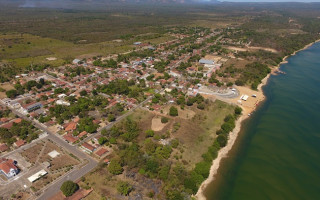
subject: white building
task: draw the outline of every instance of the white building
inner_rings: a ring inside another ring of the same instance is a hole
[[[11,159],[1,158],[0,161],[0,172],[4,174],[7,178],[10,178],[18,174],[19,172],[19,170],[17,166],[16,165],[15,161]]]

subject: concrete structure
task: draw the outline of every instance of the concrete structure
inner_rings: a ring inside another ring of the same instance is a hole
[[[75,59],[71,62],[74,64],[80,64],[78,63],[82,60],[76,59]]]
[[[45,175],[48,174],[45,170],[42,170],[38,172],[28,178],[28,179],[32,184],[34,182]]]
[[[213,60],[201,59],[199,61],[200,64],[204,64],[213,65],[214,63],[214,61]]]
[[[54,158],[58,156],[59,155],[61,154],[55,150],[54,150],[49,153],[47,154],[52,158]]]
[[[28,113],[41,108],[43,105],[39,102],[35,102],[37,103],[31,103],[23,106],[23,108],[27,113],[28,111]]]

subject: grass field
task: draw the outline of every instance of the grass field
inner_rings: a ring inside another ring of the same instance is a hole
[[[216,136],[216,132],[220,127],[223,124],[225,116],[234,112],[234,106],[218,100],[214,102],[210,102],[205,110],[200,110],[193,106],[190,107],[186,106],[184,110],[179,109],[179,117],[168,117],[169,121],[161,131],[155,131],[155,134],[164,135],[170,133],[170,137],[179,139],[181,145],[172,154],[172,160],[177,158],[186,163],[189,169],[193,168],[194,164],[202,160],[201,155],[207,152],[208,148],[212,145],[213,141]],[[152,124],[152,120],[156,114],[154,113],[142,110],[137,110],[134,114],[129,117],[137,121],[141,130],[138,140],[143,142],[145,138],[145,130],[151,129]],[[165,116],[170,106],[163,109],[163,114],[158,113]],[[179,123],[179,128],[175,131],[175,127]]]
[[[54,66],[58,66],[77,57],[82,58],[100,55],[104,56],[108,54],[114,54],[126,52],[132,50],[134,47],[133,43],[136,39],[125,40],[121,42],[113,41],[109,41],[97,43],[85,44],[75,44],[73,43],[55,39],[42,37],[28,34],[10,33],[0,34],[0,59],[6,62],[8,62],[16,66],[21,67],[27,66],[31,64],[50,64]],[[149,42],[152,44],[157,44],[174,39],[170,36],[162,35],[151,39],[148,37],[140,42]],[[48,60],[49,56],[57,59],[55,60]],[[139,37],[142,39],[145,37]]]

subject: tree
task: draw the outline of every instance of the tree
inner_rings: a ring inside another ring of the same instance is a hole
[[[65,181],[60,188],[60,189],[66,197],[68,197],[75,193],[79,188],[78,184],[74,183],[75,182],[68,180],[70,181]]]
[[[178,111],[176,107],[172,106],[171,106],[169,111],[169,115],[172,116],[178,116]]]
[[[42,78],[41,77],[39,82],[42,86],[43,85],[45,84],[45,80]]]
[[[98,143],[101,145],[105,144],[108,140],[106,139],[108,138],[102,137],[101,137],[98,139]]]
[[[123,171],[123,169],[118,160],[112,160],[109,165],[108,168],[109,172],[115,175],[118,175],[122,173]]]
[[[82,96],[86,96],[87,95],[87,91],[86,90],[82,90],[81,92],[80,90],[80,95]]]
[[[108,114],[108,121],[111,122],[116,120],[116,116],[115,118],[114,114]]]
[[[129,195],[130,191],[131,192],[133,188],[131,185],[130,186],[128,182],[120,181],[117,185],[117,190],[121,195],[125,195],[125,196]]]
[[[222,147],[226,146],[227,142],[227,136],[224,134],[220,134],[219,136],[218,134],[217,141],[219,143],[220,147]]]
[[[235,108],[235,113],[236,115],[240,115],[242,112],[242,108],[238,106]]]
[[[166,117],[161,117],[161,121],[162,123],[166,123],[170,120]]]
[[[13,98],[17,96],[18,94],[17,90],[11,89],[13,90],[8,90],[6,93],[7,97],[9,98]]]

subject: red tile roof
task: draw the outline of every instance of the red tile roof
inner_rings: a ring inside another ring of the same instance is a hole
[[[65,125],[65,131],[72,131],[76,129],[77,123],[73,122],[71,122]]]
[[[0,147],[0,152],[3,152],[9,149],[7,145],[5,144],[1,144]]]
[[[70,143],[74,143],[79,140],[78,139],[78,138],[73,137],[71,134],[67,134],[63,136],[64,139]]]
[[[17,124],[18,124],[22,122],[22,119],[21,118],[17,118],[12,121]]]
[[[3,125],[2,128],[10,129],[13,125],[13,122],[9,122],[9,123]]]
[[[94,151],[95,147],[94,147],[91,145],[85,142],[82,144],[82,148],[83,147],[87,149],[92,152]]]
[[[94,153],[100,157],[103,155],[108,152],[108,150],[104,148],[102,148],[100,149]]]
[[[23,140],[19,140],[15,142],[15,145],[18,147],[20,147],[24,145],[25,143],[25,141]]]
[[[14,161],[12,159],[8,159],[2,158],[0,161],[0,169],[7,174],[10,172],[10,169],[14,169],[17,170],[17,168],[14,164]]]
[[[82,132],[77,136],[80,138],[88,134],[86,133],[88,132],[84,131]]]

